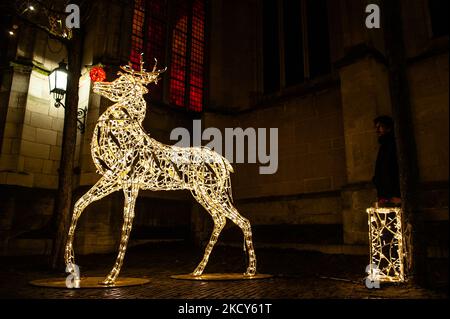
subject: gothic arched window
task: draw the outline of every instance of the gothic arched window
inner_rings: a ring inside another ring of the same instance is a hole
[[[198,112],[202,111],[203,107],[205,63],[205,0],[135,0],[130,60],[134,67],[138,67],[141,51],[145,54],[147,68],[153,65],[153,58],[157,58],[160,66],[168,66],[168,72],[164,78],[163,84],[152,89],[152,99],[169,103],[175,106]]]

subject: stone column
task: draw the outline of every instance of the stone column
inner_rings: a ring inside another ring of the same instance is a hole
[[[32,67],[18,64],[14,64],[12,68],[11,79],[11,83],[9,96],[3,96],[8,99],[5,124],[1,151],[0,156],[0,184],[6,184],[24,186],[32,186],[32,176],[23,171],[24,161],[20,153],[24,124],[28,119],[25,115],[30,78]]]

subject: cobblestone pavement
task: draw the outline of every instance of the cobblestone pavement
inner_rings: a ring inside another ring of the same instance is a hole
[[[162,244],[149,244],[128,249],[121,276],[149,278],[151,282],[142,286],[101,289],[60,289],[35,287],[28,284],[30,280],[67,276],[63,272],[57,273],[47,270],[46,257],[38,256],[0,257],[0,298],[30,298],[34,299],[49,298],[93,299],[102,298],[126,298],[191,299],[207,298],[238,299],[366,299],[376,298],[425,299],[448,298],[446,285],[439,290],[427,290],[415,287],[410,284],[398,284],[382,285],[381,289],[367,289],[364,284],[364,270],[368,259],[362,256],[325,255],[318,253],[287,250],[257,249],[258,272],[276,275],[270,279],[243,281],[188,281],[171,279],[170,275],[188,273],[192,271],[202,256],[203,250],[181,243],[166,243]],[[245,258],[242,250],[230,247],[217,246],[213,252],[205,272],[243,272],[245,268]],[[100,255],[76,256],[77,263],[80,267],[81,276],[105,276],[113,264],[116,254]]]

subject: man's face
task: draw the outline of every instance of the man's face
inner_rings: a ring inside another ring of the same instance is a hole
[[[381,123],[375,123],[376,133],[378,136],[379,137],[383,136],[391,131],[391,129],[385,125]]]

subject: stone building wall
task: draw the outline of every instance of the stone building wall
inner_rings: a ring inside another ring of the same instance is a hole
[[[53,203],[58,181],[57,171],[60,163],[64,110],[55,108],[54,101],[49,92],[48,72],[57,67],[59,62],[67,58],[64,46],[55,40],[50,39],[45,33],[21,26],[15,55],[11,60],[9,72],[4,72],[2,88],[2,103],[5,107],[5,124],[2,128],[2,146],[0,162],[0,234],[1,254],[29,253],[33,254],[48,253],[51,247],[50,234],[43,232],[53,213]],[[79,89],[79,107],[88,109],[85,134],[78,131],[75,154],[74,202],[101,177],[95,172],[91,156],[90,145],[94,127],[99,116],[112,102],[92,93],[88,66],[102,62],[108,74],[108,80],[115,78],[119,66],[128,63],[130,38],[124,30],[131,30],[132,6],[125,6],[120,2],[97,1],[93,8],[93,16],[87,28]],[[191,205],[185,194],[180,192],[172,194],[142,192],[136,208],[137,240],[182,239],[189,238],[189,220]],[[111,252],[117,248],[122,220],[123,195],[118,192],[90,206],[81,218],[77,233],[75,247],[78,253]],[[158,106],[149,106],[145,126],[155,138],[168,142],[171,128],[185,126],[190,116]],[[161,230],[162,226],[171,231],[166,237]],[[117,21],[106,25],[104,21]]]
[[[336,253],[367,253],[367,216],[364,210],[375,201],[375,190],[371,182],[378,145],[372,122],[377,115],[391,114],[391,100],[383,29],[368,29],[364,26],[366,0],[328,0],[332,72],[327,76],[310,82],[278,95],[269,96],[263,95],[261,1],[215,0],[210,2],[209,47],[206,107],[203,115],[192,114],[150,102],[144,126],[153,138],[168,144],[171,130],[177,127],[192,128],[192,119],[201,118],[203,128],[216,127],[224,133],[225,128],[278,128],[278,171],[272,175],[259,175],[260,164],[234,164],[235,172],[232,176],[234,196],[237,208],[253,223],[256,247],[273,242],[283,247],[300,247]],[[22,229],[38,229],[51,214],[62,135],[62,110],[55,109],[48,93],[47,77],[40,71],[53,69],[64,55],[63,51],[55,53],[56,43],[47,43],[44,34],[20,38],[14,64],[3,78],[0,107],[7,106],[0,161],[0,230],[5,234],[20,233]],[[420,210],[427,215],[428,233],[440,234],[429,238],[432,256],[448,256],[448,245],[443,240],[448,219],[448,38],[432,38],[426,0],[405,1],[403,5],[403,19],[414,133],[417,146],[420,180]],[[136,211],[136,234],[155,233],[162,229],[174,229],[171,238],[195,238],[197,242],[208,240],[211,229],[211,220],[204,210],[193,202],[188,192],[142,192]],[[104,64],[110,80],[114,77],[119,65],[127,63],[130,43],[129,33],[133,6],[121,7],[119,2],[98,1],[85,43],[83,65]],[[114,251],[121,224],[122,194],[118,193],[90,206],[81,219],[76,245],[81,253]],[[80,107],[88,106],[86,133],[78,136],[76,157],[77,167],[75,199],[98,180],[90,153],[90,141],[97,117],[112,103],[91,92],[87,69],[83,69],[80,85]],[[240,241],[239,233],[229,222],[223,236],[225,242]],[[140,234],[136,240],[155,238]],[[17,202],[27,197],[27,205]],[[114,24],[103,21],[120,21]],[[28,225],[24,220],[34,221]]]
[[[391,114],[391,100],[383,29],[368,29],[364,26],[366,1],[339,0],[329,2],[330,41],[334,83],[325,90],[320,86],[311,85],[309,90],[292,90],[289,95],[267,100],[262,96],[261,51],[262,40],[258,2],[247,1],[236,10],[237,4],[232,1],[216,1],[211,10],[221,17],[213,21],[210,32],[214,35],[211,42],[210,91],[210,105],[203,118],[205,127],[218,127],[223,131],[225,127],[279,127],[279,171],[273,175],[259,175],[255,164],[235,164],[237,172],[233,175],[234,189],[237,206],[256,225],[273,225],[272,234],[279,234],[282,228],[274,227],[283,223],[298,225],[293,231],[297,233],[315,225],[338,224],[343,245],[354,247],[353,251],[365,252],[363,247],[367,247],[367,216],[364,210],[376,200],[375,188],[371,182],[378,146],[372,120],[379,115]],[[421,180],[421,207],[430,223],[429,234],[448,223],[448,118],[448,39],[431,39],[427,0],[417,0],[413,4],[402,2],[405,42],[410,62],[408,66],[414,124]],[[445,247],[440,234],[439,240],[430,240],[432,250],[438,246]],[[439,256],[449,255],[440,251]]]
[[[428,5],[428,1],[421,0],[409,3],[403,6],[403,19],[404,37],[408,61],[407,74],[410,88],[411,110],[417,152],[420,183],[419,190],[419,212],[424,215],[426,236],[425,240],[428,246],[428,256],[448,257],[448,232],[449,210],[448,188],[449,164],[449,99],[448,36],[438,37],[433,34],[430,11]]]

